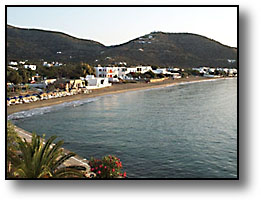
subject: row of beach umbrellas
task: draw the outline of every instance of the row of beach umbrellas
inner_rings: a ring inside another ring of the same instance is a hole
[[[61,97],[75,94],[71,92],[62,91],[60,90],[58,91],[53,91],[41,92],[37,94],[38,93],[28,94],[24,95],[26,96],[19,95],[21,96],[16,96],[9,98],[8,96],[7,101],[7,105],[9,106],[13,104],[19,104],[28,103],[40,100],[44,100],[48,99]]]

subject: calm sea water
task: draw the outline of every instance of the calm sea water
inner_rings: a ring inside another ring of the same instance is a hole
[[[64,147],[88,159],[92,156],[98,158],[110,154],[120,158],[128,177],[143,178],[233,178],[237,176],[237,79],[227,79],[187,84],[150,90],[131,92],[77,101],[60,105],[18,113],[9,117],[14,123],[30,132],[34,131],[38,134],[45,133],[47,137],[56,135],[65,141]]]

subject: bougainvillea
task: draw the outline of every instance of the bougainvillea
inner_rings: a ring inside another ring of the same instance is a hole
[[[91,158],[91,159],[89,162],[90,168],[91,166],[91,171],[95,173],[96,174],[96,178],[125,178],[126,176],[126,172],[122,172],[122,164],[119,158],[109,155],[104,157],[100,160],[100,159]]]

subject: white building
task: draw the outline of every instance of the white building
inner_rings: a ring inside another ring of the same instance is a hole
[[[15,61],[11,61],[10,60],[9,65],[13,66],[17,66],[18,64],[19,63]]]
[[[89,90],[93,89],[97,89],[111,86],[113,84],[109,83],[109,78],[98,78],[93,76],[95,75],[87,75],[85,79],[88,83],[89,84],[85,87]]]
[[[151,66],[137,66],[136,69],[137,69],[137,73],[139,73],[143,74],[151,70],[152,70]]]
[[[233,68],[234,69],[228,69],[228,76],[237,76],[237,69]]]
[[[203,73],[204,74],[208,72],[210,68],[208,67],[198,67],[196,68],[192,68],[192,70],[195,70],[199,72],[199,73]]]
[[[235,63],[237,61],[233,59],[228,59],[226,60],[230,63]]]
[[[30,69],[34,71],[35,69],[36,71],[37,66],[35,65],[30,64],[32,65],[24,65],[25,70],[26,69]]]
[[[17,71],[18,69],[18,68],[13,66],[9,66],[7,67]]]
[[[158,68],[160,69],[153,70],[151,71],[155,74],[160,74],[169,75],[173,75],[176,73],[172,73],[168,71],[164,68]]]
[[[179,68],[175,67],[171,67],[166,70],[170,71],[174,71],[176,72],[179,71],[183,71]]]
[[[96,76],[97,77],[104,78],[108,78],[112,80],[112,78],[118,77],[118,71],[120,70],[117,70],[121,67],[93,67],[95,68]]]
[[[149,71],[153,71],[152,70],[151,66],[138,66],[134,67],[130,67],[126,68],[125,75],[129,74],[130,73],[139,73],[143,74]]]
[[[182,77],[180,73],[173,73],[173,79],[180,79]]]
[[[48,67],[52,67],[54,65],[51,63],[49,63],[45,61],[44,63],[43,61],[43,66]]]
[[[114,77],[115,78],[127,79],[127,74],[132,73],[139,73],[143,74],[151,70],[152,70],[151,66],[137,66],[135,67],[93,67],[95,68],[96,76],[97,77],[105,78],[109,78],[109,81],[113,81]]]
[[[216,69],[214,68],[209,68],[208,71],[210,73],[214,73]]]

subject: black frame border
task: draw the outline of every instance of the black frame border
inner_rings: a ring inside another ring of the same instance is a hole
[[[7,97],[7,85],[6,87],[7,79],[7,46],[5,46],[5,104],[5,180],[20,181],[20,180],[24,181],[33,180],[39,181],[40,180],[50,181],[55,180],[63,180],[61,181],[70,180],[77,180],[84,181],[88,180],[101,181],[99,180],[105,181],[109,180],[110,181],[118,180],[122,181],[143,180],[165,180],[169,181],[180,180],[180,181],[193,180],[207,181],[214,180],[221,181],[219,180],[226,181],[239,181],[239,151],[240,150],[239,145],[239,87],[240,72],[239,59],[239,5],[5,5],[5,44],[7,44],[7,8],[12,7],[236,7],[237,9],[237,72],[237,129],[237,178],[138,178],[108,179],[100,179],[92,178],[94,179],[70,178],[54,178],[56,179],[50,178],[45,179],[39,178],[8,178],[7,175],[7,105],[6,101]]]

